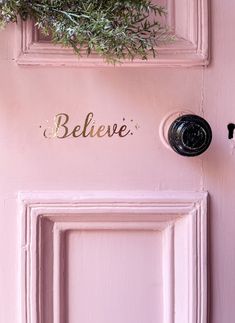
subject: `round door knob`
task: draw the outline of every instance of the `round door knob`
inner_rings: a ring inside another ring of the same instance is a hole
[[[200,117],[196,115],[191,114],[187,114],[177,118],[171,125],[168,131],[168,142],[172,149],[182,156],[186,156],[190,157],[197,156],[201,154],[206,151],[210,144],[212,139],[212,133],[211,128],[207,121]]]

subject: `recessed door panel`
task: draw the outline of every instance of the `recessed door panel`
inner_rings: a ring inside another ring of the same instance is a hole
[[[69,231],[66,235],[65,241],[66,259],[65,273],[66,279],[65,290],[67,309],[65,322],[74,323],[82,322],[85,323],[102,323],[106,322],[119,323],[128,323],[132,322],[139,323],[145,322],[154,323],[163,321],[162,254],[162,234],[157,231],[133,231],[94,230],[90,231]]]
[[[206,233],[207,222],[206,217],[206,194],[202,193],[143,193],[135,194],[131,193],[108,195],[104,193],[47,193],[36,193],[24,194],[20,196],[23,208],[22,245],[27,247],[22,248],[22,323],[110,323],[144,323],[207,323],[207,275],[206,266],[207,262]]]

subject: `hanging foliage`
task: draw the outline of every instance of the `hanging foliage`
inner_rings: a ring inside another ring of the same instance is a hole
[[[0,25],[3,26],[11,22],[17,22],[19,17],[23,20],[32,19],[37,27],[46,35],[50,35],[53,42],[68,47],[72,47],[79,56],[85,51],[88,55],[92,53],[97,53],[108,61],[114,62],[118,60],[127,59],[133,60],[135,58],[148,59],[149,55],[155,56],[156,52],[156,48],[160,40],[168,38],[169,33],[161,18],[166,14],[165,9],[161,6],[154,3],[150,0],[78,0],[43,0],[39,1],[29,0],[0,0]]]

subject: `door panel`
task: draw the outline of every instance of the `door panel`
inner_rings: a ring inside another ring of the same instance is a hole
[[[159,66],[164,67],[179,67],[206,66],[209,62],[208,29],[208,0],[173,0],[169,1],[163,0],[154,0],[152,1],[165,7],[168,13],[166,17],[161,17],[161,20],[168,25],[174,38],[174,42],[158,42],[157,59],[150,57],[147,61],[135,58],[134,62],[126,61],[122,63],[122,66],[137,67],[142,67],[146,66],[153,67]],[[90,67],[108,67],[98,55],[94,54],[87,57],[86,53],[78,59],[73,53],[71,49],[53,45],[48,39],[42,36],[40,32],[34,27],[32,21],[20,23],[17,29],[18,39],[15,55],[15,59],[19,65],[28,66],[55,66]]]
[[[207,206],[207,195],[203,193],[172,193],[151,194],[150,192],[118,194],[73,192],[55,193],[39,193],[21,194],[19,198],[21,202],[23,226],[22,237],[22,306],[23,322],[28,323],[50,322],[57,323],[70,322],[96,323],[111,322],[138,323],[145,322],[206,323],[207,317]]]
[[[93,231],[74,231],[67,233],[65,251],[67,255],[65,268],[66,278],[65,294],[67,297],[67,314],[64,321],[73,323],[82,322],[86,323],[119,322],[127,323],[132,322],[140,323],[145,322],[153,323],[158,321],[163,322],[162,277],[162,264],[161,249],[162,238],[160,232],[148,231],[125,231],[125,228],[121,231],[102,231],[96,229]]]

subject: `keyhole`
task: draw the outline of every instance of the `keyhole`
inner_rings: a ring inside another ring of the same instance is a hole
[[[233,138],[235,128],[235,124],[231,123],[230,124],[229,123],[227,127],[228,129],[228,138],[231,139]]]

